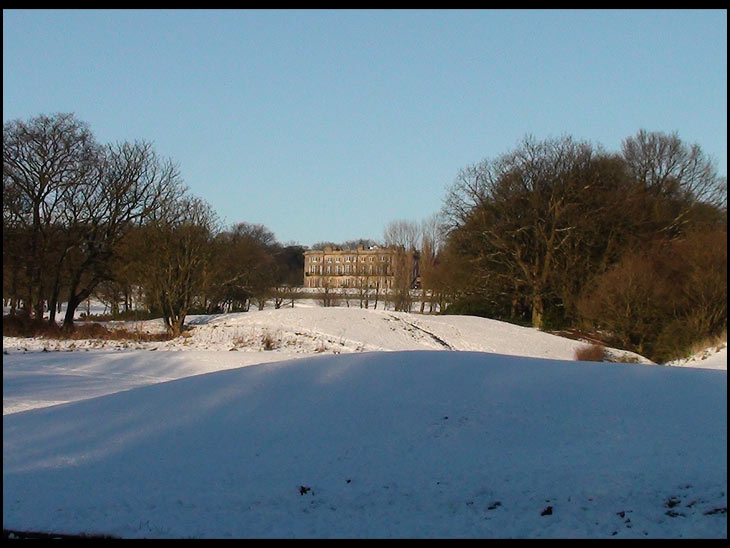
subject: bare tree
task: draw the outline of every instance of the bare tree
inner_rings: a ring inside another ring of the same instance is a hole
[[[52,272],[57,274],[65,256],[65,245],[58,239],[64,228],[63,210],[68,194],[89,183],[89,178],[96,167],[99,148],[86,124],[78,120],[71,114],[58,114],[50,116],[41,115],[26,122],[17,120],[6,123],[3,130],[3,208],[4,228],[8,217],[8,225],[29,235],[28,248],[21,263],[14,266],[25,269],[27,284],[23,292],[26,310],[39,318],[43,317],[44,302],[48,297],[47,277],[44,273]]]
[[[635,136],[625,139],[622,144],[623,157],[632,175],[643,187],[654,206],[662,205],[660,230],[674,236],[678,234],[698,205],[707,204],[722,209],[727,207],[727,196],[726,179],[719,177],[714,161],[702,151],[698,144],[690,145],[682,142],[676,133],[648,132],[642,129]]]
[[[714,161],[702,151],[698,144],[689,145],[683,142],[676,133],[649,132],[642,129],[635,136],[625,139],[622,144],[623,156],[634,176],[648,188],[664,195],[690,197],[692,201],[710,203],[719,207],[726,198],[722,195],[726,190],[718,175]]]
[[[321,285],[320,287],[321,291],[319,296],[322,307],[331,307],[339,305],[339,296],[335,286],[334,276],[323,276],[321,279]]]
[[[410,312],[413,305],[413,298],[411,292],[414,287],[416,276],[417,257],[415,251],[409,251],[399,248],[392,258],[393,280],[393,286],[390,292],[390,299],[396,311]]]
[[[232,309],[242,308],[247,311],[249,301],[253,299],[259,308],[263,307],[272,294],[273,289],[277,284],[281,270],[276,260],[276,253],[280,250],[273,233],[261,225],[254,225],[242,222],[217,235],[214,243],[216,260],[211,266],[209,292],[212,300],[217,306],[224,301],[230,303]]]
[[[255,224],[244,222],[240,222],[233,226],[232,232],[242,239],[256,242],[265,248],[270,248],[278,246],[275,234],[262,224]]]
[[[429,294],[433,295],[434,287],[434,274],[436,267],[437,259],[442,239],[442,223],[438,214],[434,214],[420,222],[420,228],[421,234],[420,238],[421,246],[419,254],[419,274],[421,286],[421,301],[420,312],[424,313],[427,300],[429,300]],[[433,301],[431,301],[430,312],[433,312]]]
[[[583,319],[589,328],[600,331],[610,344],[637,352],[660,363],[688,354],[693,343],[722,336],[727,327],[727,226],[718,224],[713,227],[705,227],[674,239],[665,238],[656,242],[641,253],[628,253],[616,264],[588,284],[579,304]]]
[[[179,199],[165,203],[163,209],[159,210],[149,222],[139,229],[137,267],[147,293],[161,311],[166,328],[171,337],[178,336],[182,330],[186,316],[201,288],[204,267],[211,257],[211,243],[216,223],[215,216],[209,205],[199,198],[185,196]]]
[[[423,234],[422,225],[418,222],[402,220],[398,220],[389,223],[384,230],[384,239],[385,245],[397,250],[392,259],[393,286],[390,290],[392,302],[396,310],[411,312],[413,301],[411,291],[415,286],[417,276],[419,249],[422,244]]]
[[[69,282],[68,304],[64,320],[64,328],[69,329],[73,327],[74,314],[78,305],[90,296],[97,284],[112,277],[109,267],[117,246],[127,232],[133,227],[161,212],[163,207],[169,207],[183,191],[176,166],[170,161],[160,162],[149,143],[137,142],[107,146],[92,176],[64,200],[64,212],[73,237],[74,244],[70,250],[67,263]]]
[[[418,222],[403,220],[397,220],[389,223],[384,230],[383,240],[386,247],[399,247],[411,251],[417,250],[420,246],[422,232]]]
[[[466,252],[481,259],[481,267],[475,268],[480,261],[471,263],[472,269],[480,275],[484,284],[493,284],[497,277],[505,289],[514,284],[528,288],[533,327],[543,327],[545,299],[549,294],[557,254],[569,242],[574,230],[574,217],[582,205],[581,195],[590,191],[581,175],[594,157],[592,147],[586,143],[578,143],[567,137],[539,142],[526,138],[518,149],[491,162],[482,162],[460,173],[446,201],[446,215],[452,226],[465,236],[461,243],[471,248]]]
[[[357,274],[356,281],[358,292],[359,302],[360,308],[369,308],[370,288],[370,275],[368,272],[366,264],[362,262],[360,256],[356,256],[357,263],[354,265],[356,274]]]

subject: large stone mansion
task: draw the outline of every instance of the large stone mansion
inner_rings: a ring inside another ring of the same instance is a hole
[[[376,288],[387,290],[394,288],[399,280],[403,280],[410,288],[418,285],[418,262],[417,254],[405,252],[402,248],[373,246],[368,248],[360,245],[355,249],[346,249],[328,246],[321,250],[307,250],[304,254],[304,288]]]

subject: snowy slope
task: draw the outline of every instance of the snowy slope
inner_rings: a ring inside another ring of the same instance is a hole
[[[727,341],[723,343],[709,347],[686,359],[674,360],[668,363],[669,366],[686,367],[696,367],[708,369],[716,369],[727,370]]]
[[[173,341],[140,343],[126,341],[33,339],[4,337],[3,398],[3,414],[94,397],[149,384],[225,369],[315,355],[375,351],[427,350],[469,350],[519,356],[572,360],[584,343],[499,321],[467,316],[434,316],[355,308],[302,307],[244,313],[189,317],[187,323],[193,329]],[[129,331],[160,332],[165,330],[160,319],[140,322],[126,322],[125,326]],[[270,350],[264,350],[264,340],[271,340]]]
[[[299,306],[293,309],[190,317],[188,336],[162,343],[143,343],[3,338],[3,528],[144,537],[726,537],[726,349],[718,347],[674,366],[572,362],[579,342],[484,318],[406,314],[389,311]],[[127,324],[142,331],[162,331],[160,320]]]
[[[540,357],[572,360],[576,350],[586,344],[532,329],[494,320],[470,316],[432,316],[380,310],[337,307],[328,308],[300,306],[296,308],[269,309],[261,311],[203,316],[188,316],[185,324],[192,328],[187,335],[171,341],[150,343],[134,343],[115,341],[60,341],[3,337],[4,347],[9,352],[16,350],[61,350],[85,348],[130,348],[168,350],[234,350],[244,352],[260,352],[263,348],[262,339],[267,336],[274,344],[273,352],[287,354],[340,353],[370,351],[429,350],[467,350],[533,357]],[[129,331],[158,332],[165,331],[161,320],[136,322],[108,322],[111,326],[123,324]],[[636,355],[626,352],[630,357],[649,362]]]
[[[68,532],[97,532],[127,537],[608,537],[727,537],[726,371],[557,361],[474,353],[418,352],[372,352],[322,356],[228,370],[151,385],[74,403],[6,415],[3,419],[3,527]],[[162,354],[146,352],[150,361]]]

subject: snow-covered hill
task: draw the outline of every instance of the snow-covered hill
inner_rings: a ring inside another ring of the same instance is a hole
[[[432,316],[359,308],[329,308],[305,306],[240,313],[189,317],[186,324],[192,328],[183,337],[163,342],[133,342],[121,340],[64,340],[4,337],[3,414],[98,396],[136,387],[220,370],[322,354],[339,354],[357,352],[418,350],[449,351],[475,351],[517,356],[572,360],[585,343],[498,321],[468,316]],[[136,322],[110,322],[110,326],[122,324],[129,331],[160,332],[165,330],[161,320]],[[638,355],[614,350],[616,356],[625,355],[628,359],[651,363]],[[150,351],[157,352],[151,360]]]
[[[359,309],[300,308],[192,318],[189,336],[165,343],[95,345],[86,340],[54,346],[50,340],[4,339],[3,382],[3,526],[7,529],[161,538],[292,537],[444,537],[725,538],[727,534],[727,370],[620,363],[575,362],[573,353],[582,343],[482,318],[421,316]],[[161,329],[159,322],[145,322],[138,329]]]
[[[695,354],[684,359],[673,360],[665,365],[680,367],[696,367],[708,369],[727,369],[727,343],[726,341],[719,344],[713,345],[700,351]]]
[[[124,537],[726,537],[726,372],[636,365],[569,362],[482,354],[416,351],[325,356],[241,368],[152,385],[75,403],[3,416],[3,524],[5,528],[113,534]]]
[[[193,329],[173,341],[134,344],[124,341],[81,341],[4,338],[4,348],[9,351],[22,350],[60,350],[94,348],[104,348],[172,350],[231,350],[256,353],[265,349],[277,354],[292,355],[373,351],[422,350],[460,350],[490,352],[511,355],[573,360],[577,349],[584,347],[584,343],[499,321],[470,316],[438,316],[369,309],[336,307],[298,306],[298,307],[205,316],[189,316],[185,324]],[[130,331],[158,332],[165,331],[161,320],[134,322],[109,322],[110,326],[121,325]],[[629,352],[614,351],[617,356],[624,355],[629,359],[650,363],[645,359]]]

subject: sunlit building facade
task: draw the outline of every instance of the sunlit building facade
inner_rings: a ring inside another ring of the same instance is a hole
[[[328,246],[321,250],[309,250],[304,252],[304,285],[308,288],[377,288],[388,290],[396,286],[396,277],[406,274],[410,287],[418,283],[417,259],[416,255],[394,247],[382,247],[374,246],[367,248],[361,245],[354,249],[345,249]]]

